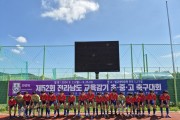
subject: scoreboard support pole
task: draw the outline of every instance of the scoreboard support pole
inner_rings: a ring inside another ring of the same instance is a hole
[[[99,72],[95,72],[95,75],[96,79],[99,79]]]

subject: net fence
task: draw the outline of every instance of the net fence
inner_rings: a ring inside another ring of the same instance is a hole
[[[91,79],[95,79],[95,73],[90,72],[88,73],[85,72],[81,73],[74,72],[74,66],[75,50],[74,45],[55,45],[53,46],[0,46],[0,88],[2,88],[0,92],[0,100],[0,104],[6,103],[7,99],[8,83],[7,81],[12,80],[43,80],[41,79],[50,80],[72,80]],[[168,73],[172,75],[173,71],[170,44],[121,44],[119,48],[120,58],[120,72],[103,72],[99,74],[99,79],[126,79],[141,78],[136,76],[137,74],[148,73],[159,73],[164,72]],[[180,69],[180,44],[174,44],[173,46],[175,61],[175,67],[177,79],[177,88],[178,90],[180,85],[179,81],[180,77],[179,73]],[[173,80],[169,80],[168,84],[168,88],[171,94],[172,98],[174,98],[174,89]],[[177,98],[180,99],[179,93]]]

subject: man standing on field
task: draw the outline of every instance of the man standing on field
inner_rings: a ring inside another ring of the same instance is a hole
[[[32,93],[31,100],[31,108],[33,112],[33,116],[35,116],[35,108],[37,108],[38,112],[38,116],[40,116],[40,104],[41,100],[40,102],[40,97],[35,91]]]
[[[169,115],[169,109],[170,97],[167,90],[163,91],[163,92],[160,96],[159,101],[160,99],[160,105],[161,117],[165,117],[163,115],[163,107],[166,107],[166,118],[171,118]]]
[[[15,98],[18,108],[18,117],[21,117],[21,110],[24,110],[23,105],[24,105],[23,94],[22,96],[21,92],[18,92],[16,97]],[[24,111],[23,112],[24,114]]]

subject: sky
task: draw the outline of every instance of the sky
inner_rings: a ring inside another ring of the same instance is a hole
[[[11,52],[15,54],[23,54],[28,53],[23,46],[53,45],[74,45],[74,41],[105,41],[118,40],[120,44],[165,44],[169,44],[169,36],[167,16],[166,9],[166,0],[0,0],[0,46],[16,46],[11,49]],[[180,0],[168,0],[169,11],[171,26],[173,43],[180,43]],[[28,55],[33,55],[31,61],[39,63],[38,56],[41,60],[42,48],[41,50],[37,50],[35,55],[31,50],[28,50],[32,53]],[[160,56],[163,58],[171,58],[169,51]],[[175,53],[180,57],[180,50]],[[55,57],[57,55],[50,54],[49,56]],[[0,58],[1,62],[3,59],[1,56]],[[74,50],[69,50],[72,52]],[[71,56],[73,56],[71,52]]]
[[[3,45],[20,45],[18,44],[27,45],[73,45],[75,41],[90,41],[113,40],[119,40],[121,44],[139,43],[143,43],[147,44],[152,43],[158,44],[169,43],[169,39],[167,19],[166,12],[165,0],[25,0],[0,0],[0,17],[1,15],[0,24],[0,44]],[[174,41],[179,43],[180,39],[180,6],[180,0],[170,0],[168,1],[171,24],[172,34]],[[21,39],[25,39],[24,41]]]

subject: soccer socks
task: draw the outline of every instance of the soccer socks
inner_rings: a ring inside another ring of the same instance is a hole
[[[76,109],[74,109],[74,115],[76,115]]]
[[[56,110],[54,110],[54,115],[56,115]]]
[[[18,109],[18,116],[22,115],[21,114],[21,109]]]
[[[98,109],[96,107],[96,115],[98,115]]]
[[[164,108],[160,107],[161,115],[163,114],[163,109]]]
[[[141,115],[141,110],[139,108],[138,112],[139,110],[139,115]]]
[[[59,117],[59,109],[57,109],[57,113]]]
[[[80,110],[78,110],[78,115],[80,115]]]
[[[166,112],[168,116],[169,114],[169,108],[166,108]]]
[[[148,114],[150,114],[150,109],[148,109]]]
[[[88,114],[90,114],[90,108],[88,108]]]
[[[93,116],[95,113],[95,108],[93,108]]]
[[[64,109],[64,115],[66,115],[66,109]]]
[[[133,113],[135,116],[135,109],[133,109]]]
[[[156,109],[153,109],[153,113],[155,116],[156,110]]]
[[[32,109],[30,107],[29,112],[29,117],[31,114]]]
[[[86,109],[84,111],[85,113],[85,117],[86,115]]]
[[[48,107],[48,113],[50,116],[50,109]]]
[[[69,109],[64,109],[64,115],[69,115]],[[74,115],[76,115],[76,109],[74,109]],[[79,109],[78,111],[78,115],[80,113]]]
[[[28,108],[26,108],[25,110],[25,114],[27,117],[28,113]]]
[[[111,116],[113,113],[113,111],[111,107],[110,112],[111,110]]]
[[[144,115],[144,108],[142,111]]]
[[[46,116],[49,115],[50,115],[50,109],[46,108]]]
[[[136,110],[138,116],[139,111],[140,110]]]
[[[67,109],[67,115],[69,115],[69,109]]]
[[[43,116],[43,108],[41,108],[41,116]]]
[[[117,109],[115,107],[114,111],[115,109],[115,115],[117,115]]]
[[[101,108],[101,116],[103,112],[103,111]]]
[[[46,117],[48,113],[48,108],[46,108]]]

